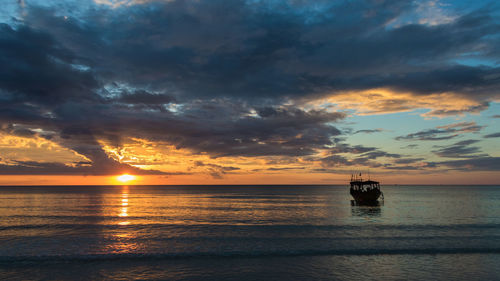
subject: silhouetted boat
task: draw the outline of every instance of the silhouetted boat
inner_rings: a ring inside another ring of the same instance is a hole
[[[380,196],[383,198],[383,194],[380,189],[380,182],[370,180],[364,181],[359,173],[359,177],[356,175],[351,175],[350,188],[350,193],[354,199],[358,204],[372,204],[377,203]]]

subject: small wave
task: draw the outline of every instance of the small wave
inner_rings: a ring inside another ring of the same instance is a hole
[[[272,257],[316,256],[350,256],[373,255],[427,255],[450,254],[500,254],[500,248],[425,248],[423,249],[360,249],[312,250],[280,251],[229,252],[209,252],[187,253],[135,253],[113,254],[64,255],[49,255],[27,256],[0,256],[0,265],[3,264],[39,262],[64,262],[109,261],[124,261],[129,260],[140,261],[196,258],[249,258]]]
[[[374,229],[379,231],[384,230],[426,231],[435,230],[461,230],[465,228],[472,229],[500,229],[500,224],[460,224],[440,225],[430,224],[386,225],[382,224],[378,225],[308,225],[270,224],[257,224],[250,221],[244,221],[237,224],[229,224],[226,222],[213,223],[215,222],[189,222],[142,223],[132,223],[126,226],[117,225],[115,222],[122,218],[114,218],[114,220],[104,221],[101,223],[56,223],[11,225],[0,226],[0,231],[5,230],[33,229],[56,228],[67,228],[71,229],[80,228],[118,228],[122,229],[127,228],[147,228],[166,229],[183,227],[196,228],[201,228],[205,229],[208,226],[214,229],[226,229],[239,228],[277,230],[282,231],[293,230],[308,231],[313,230],[336,231],[342,231],[364,229]],[[136,217],[130,216],[126,220],[133,220],[140,217]]]

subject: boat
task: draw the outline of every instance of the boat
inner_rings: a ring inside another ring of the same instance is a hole
[[[383,194],[380,189],[380,184],[378,181],[368,180],[364,181],[360,172],[359,177],[356,175],[351,175],[350,188],[350,193],[353,198],[357,204],[373,204],[377,203],[380,196],[383,198]]]

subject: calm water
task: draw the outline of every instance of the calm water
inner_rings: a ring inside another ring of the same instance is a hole
[[[347,187],[329,186],[135,186],[109,187],[0,187],[0,279],[25,280],[136,279],[197,280],[332,280],[340,279],[491,280],[500,280],[500,186],[410,186],[382,187],[385,194],[384,204],[376,207],[351,206]]]

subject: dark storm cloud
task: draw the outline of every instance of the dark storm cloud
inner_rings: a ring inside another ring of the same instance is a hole
[[[92,164],[68,166],[55,163],[19,162],[1,166],[5,174],[16,170],[52,174],[56,173],[109,174],[131,169],[135,173],[162,173],[157,171],[143,171],[111,159],[102,148],[101,140],[119,149],[131,136],[169,144],[213,157],[236,156],[311,156],[321,149],[331,149],[332,154],[324,159],[324,163],[380,165],[374,161],[379,157],[400,158],[399,154],[390,154],[371,147],[338,145],[335,138],[342,134],[333,124],[347,116],[343,113],[303,109],[299,103],[326,93],[381,87],[409,91],[416,95],[455,92],[475,101],[480,105],[463,111],[477,112],[486,108],[492,97],[497,97],[500,87],[500,68],[458,65],[454,60],[472,52],[485,59],[499,59],[500,55],[494,47],[494,38],[499,34],[498,21],[485,9],[463,15],[449,23],[433,26],[410,24],[394,27],[387,25],[416,7],[408,1],[356,1],[311,3],[301,1],[171,1],[122,6],[115,9],[104,6],[60,4],[56,7],[44,8],[27,4],[19,18],[0,27],[0,124],[10,134],[27,137],[35,135],[49,139],[86,157]],[[467,131],[479,131],[481,127],[474,124],[465,124],[461,127],[438,128],[404,136],[397,139],[448,139]],[[213,176],[221,176],[225,170],[214,166],[202,166],[212,171]],[[359,155],[357,159],[347,160],[335,153],[349,153]]]
[[[194,132],[187,132],[187,137],[178,146],[185,146],[198,152],[206,152],[215,157],[226,156],[264,156],[269,155],[300,156],[314,154],[316,149],[321,149],[332,144],[332,137],[339,135],[340,131],[327,123],[341,120],[345,115],[341,113],[330,113],[323,111],[305,111],[294,108],[266,108],[257,109],[258,116],[243,116],[236,118],[235,114],[242,114],[238,112],[224,114],[224,109],[210,108],[206,110],[188,110],[185,114],[196,114],[197,119],[203,120],[204,115],[212,119],[200,124],[195,128],[189,128]]]
[[[50,107],[69,100],[97,102],[100,98],[90,90],[98,88],[99,84],[91,72],[77,70],[70,65],[78,62],[77,56],[71,51],[64,47],[54,38],[45,32],[34,29],[28,26],[21,26],[15,29],[5,24],[0,24],[0,62],[1,66],[0,71],[0,94],[13,105],[29,102],[37,105]]]
[[[345,114],[316,111],[305,112],[301,109],[277,107],[265,107],[257,108],[259,117],[243,117],[242,114],[247,114],[250,108],[235,102],[221,100],[195,101],[183,104],[183,112],[175,116],[168,112],[159,113],[150,111],[153,105],[161,106],[175,100],[169,96],[161,94],[153,94],[143,90],[137,90],[130,93],[123,90],[116,99],[102,99],[92,83],[85,88],[89,97],[93,97],[92,101],[82,100],[78,103],[72,101],[73,87],[61,88],[60,93],[66,95],[68,99],[48,104],[21,105],[17,110],[24,110],[30,114],[19,113],[20,118],[16,119],[5,117],[7,122],[23,122],[26,116],[31,116],[28,123],[59,132],[61,143],[96,162],[107,163],[111,161],[97,143],[96,138],[104,138],[119,147],[123,135],[134,135],[156,140],[164,140],[174,144],[180,148],[188,148],[198,152],[206,152],[215,156],[244,155],[248,156],[263,155],[307,155],[313,153],[315,149],[331,143],[330,137],[341,133],[332,126],[324,124],[343,118]],[[65,71],[67,75],[83,75],[81,70],[68,67]],[[30,60],[21,58],[11,65],[21,64],[29,66],[33,64]],[[134,105],[132,108],[121,108],[112,102]],[[54,62],[49,60],[46,71],[52,71]],[[46,92],[34,93],[27,90],[27,94],[34,94],[43,96]],[[149,105],[144,110],[136,105]],[[11,111],[5,111],[3,115],[8,115]],[[20,30],[18,35],[26,31]],[[45,112],[51,116],[45,117]]]
[[[98,174],[115,173],[122,170],[128,170],[140,173],[148,173],[125,164],[118,163],[107,156],[96,141],[92,133],[95,129],[86,119],[86,114],[95,115],[102,99],[95,91],[100,85],[91,73],[71,66],[78,61],[78,57],[72,52],[60,45],[52,36],[25,26],[14,29],[3,23],[0,27],[0,61],[2,66],[0,70],[0,95],[4,101],[0,105],[0,120],[3,128],[10,128],[11,134],[19,136],[31,136],[36,135],[29,127],[58,132],[61,140],[60,144],[85,156],[93,162],[93,167],[72,167],[55,163],[20,162],[7,166],[2,166],[2,171],[15,174],[26,173],[64,174]],[[82,108],[88,108],[88,112],[83,112]],[[41,134],[42,137],[50,138],[50,136]]]
[[[459,123],[443,126],[439,126],[434,129],[425,130],[403,136],[396,137],[395,140],[422,140],[429,141],[444,140],[451,139],[457,137],[462,134],[474,132],[478,132],[484,127],[478,125],[474,122],[463,122]]]
[[[123,135],[128,136],[136,136],[150,140],[167,142],[174,145],[178,148],[186,148],[198,153],[206,153],[213,157],[230,156],[260,156],[275,155],[292,156],[309,155],[314,153],[316,149],[324,148],[332,143],[331,137],[341,134],[339,130],[327,123],[344,118],[344,114],[321,111],[305,111],[295,108],[268,108],[260,110],[260,114],[249,116],[251,110],[236,103],[220,101],[185,104],[182,114],[174,114],[166,112],[138,112],[133,108],[114,109],[112,115],[107,111],[95,116],[87,116],[86,120],[92,123],[93,134],[112,142],[119,146]],[[77,123],[73,122],[71,128],[75,129]],[[77,129],[73,134],[79,134]]]
[[[140,104],[151,105],[168,104],[174,101],[173,97],[163,94],[154,94],[143,90],[139,90],[132,93],[124,92],[116,101],[128,104]]]
[[[28,128],[23,127],[15,126],[11,124],[8,124],[1,127],[0,126],[0,131],[2,131],[11,135],[22,137],[32,137],[36,135],[37,133],[33,131]]]
[[[496,138],[500,137],[500,132],[496,133],[490,134],[484,136],[484,138]]]
[[[180,96],[212,97],[216,96],[265,97],[301,96],[348,89],[364,89],[376,87],[388,87],[421,94],[459,92],[479,100],[492,95],[497,95],[500,88],[500,68],[457,65],[453,60],[474,50],[478,55],[498,59],[499,54],[493,51],[495,43],[492,35],[499,34],[499,24],[486,8],[463,15],[450,23],[433,26],[410,24],[388,29],[387,23],[416,8],[408,1],[347,1],[328,5],[324,3],[314,10],[312,3],[297,4],[292,2],[208,1],[171,1],[124,7],[112,10],[102,8],[85,11],[85,17],[66,19],[52,11],[34,7],[29,8],[24,21],[52,34],[68,47],[81,55],[83,59],[101,79],[123,81],[136,85],[147,85],[161,89],[174,89]],[[477,111],[488,106],[485,100]]]

